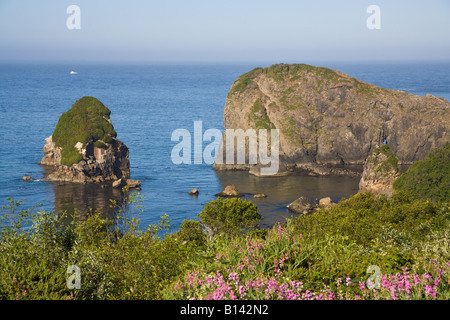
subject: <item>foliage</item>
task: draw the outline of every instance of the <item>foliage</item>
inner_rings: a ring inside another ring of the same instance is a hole
[[[205,227],[210,237],[213,237],[218,234],[225,234],[230,236],[238,234],[245,230],[251,229],[255,228],[257,224],[262,218],[258,211],[258,208],[250,201],[243,200],[239,198],[222,199],[220,197],[215,200],[208,202],[203,209],[198,215],[200,221]]]
[[[176,234],[176,236],[180,241],[188,243],[189,245],[198,246],[203,246],[206,244],[207,236],[203,229],[202,225],[199,221],[193,220],[184,220],[181,225],[179,230]]]
[[[388,239],[393,239],[398,242],[406,243],[422,239],[431,230],[441,230],[446,226],[449,217],[441,213],[441,204],[437,204],[427,200],[414,199],[404,192],[398,192],[388,199],[385,195],[377,196],[369,192],[356,195],[348,200],[344,200],[328,210],[322,210],[309,217],[301,216],[295,221],[296,226],[300,232],[316,237],[322,237],[326,234],[339,234],[347,236],[360,245],[364,245],[384,235]]]
[[[61,115],[56,126],[52,136],[54,141],[57,146],[62,148],[61,155],[61,164],[69,166],[80,161],[82,156],[74,146],[80,141],[84,148],[89,141],[96,142],[101,140],[105,143],[112,143],[117,134],[109,120],[110,110],[94,97],[89,97],[85,96],[75,102],[69,110]],[[102,147],[99,141],[96,145]]]
[[[401,190],[410,192],[415,197],[424,199],[428,198],[438,201],[450,201],[450,143],[448,142],[442,147],[434,150],[423,160],[415,163],[395,181],[393,186],[395,190]]]

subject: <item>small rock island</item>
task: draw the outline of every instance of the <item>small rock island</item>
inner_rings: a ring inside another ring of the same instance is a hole
[[[117,139],[117,134],[111,122],[110,115],[111,111],[94,97],[85,96],[75,102],[69,110],[61,115],[52,135],[45,140],[46,144],[43,149],[44,156],[40,162],[41,166],[46,166],[50,169],[45,179],[51,181],[82,183],[97,183],[110,182],[119,186],[129,185],[133,187],[140,187],[139,180],[129,180],[130,175],[129,148],[121,141]]]

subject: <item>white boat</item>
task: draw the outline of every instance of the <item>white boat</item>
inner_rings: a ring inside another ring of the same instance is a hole
[[[77,74],[77,72],[73,71],[71,71],[70,74]]]

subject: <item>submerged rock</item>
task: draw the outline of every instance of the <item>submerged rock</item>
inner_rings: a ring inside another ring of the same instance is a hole
[[[301,214],[305,214],[313,212],[317,207],[318,209],[318,204],[314,201],[306,197],[302,196],[301,196],[293,202],[292,203],[288,205],[288,209],[295,213]]]
[[[257,198],[266,198],[267,196],[267,195],[263,193],[258,193],[260,194],[256,194],[252,197]]]
[[[301,171],[315,175],[332,175],[361,174],[361,169],[374,147],[386,141],[399,160],[399,164],[411,164],[424,158],[430,150],[441,146],[450,140],[450,101],[430,95],[423,97],[400,91],[386,89],[361,81],[339,71],[302,64],[280,64],[265,68],[257,68],[239,77],[233,84],[227,96],[224,112],[224,129],[241,129],[245,132],[249,129],[279,129],[279,169],[276,175],[287,174],[294,171]],[[258,158],[258,164],[248,164],[248,142],[246,148],[247,152],[245,164],[222,163],[216,160],[213,168],[217,170],[247,170],[250,174],[259,175],[261,164]],[[218,158],[226,159],[226,133],[225,131],[218,154]],[[238,149],[234,148],[235,158]]]
[[[50,172],[45,179],[51,181],[62,181],[82,183],[92,183],[108,181],[115,181],[121,179],[128,179],[130,175],[129,150],[124,143],[116,138],[117,134],[112,126],[110,118],[110,110],[94,97],[83,97],[75,102],[69,110],[61,115],[52,136],[45,139],[46,143],[43,149],[44,156],[40,162],[41,165],[51,167]]]

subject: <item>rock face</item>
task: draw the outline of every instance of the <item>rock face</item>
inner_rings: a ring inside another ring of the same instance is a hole
[[[89,183],[109,181],[115,181],[121,179],[127,180],[130,175],[129,150],[127,146],[117,139],[109,117],[110,111],[100,101],[92,97],[84,97],[79,100],[64,114],[60,118],[52,136],[45,139],[46,143],[43,149],[44,156],[41,161],[41,165],[51,167],[50,173],[46,176],[46,180],[85,183]]]
[[[370,191],[376,194],[380,194],[383,193],[389,195],[393,194],[393,183],[400,175],[400,171],[398,165],[398,158],[393,154],[388,145],[386,145],[375,148],[364,164],[364,170],[359,185],[359,192]]]
[[[302,196],[301,196],[293,202],[288,206],[288,209],[295,213],[301,214],[305,214],[310,213],[315,209],[318,208],[318,204],[312,200],[306,197]]]
[[[281,64],[265,68],[257,68],[239,77],[233,84],[227,96],[224,112],[224,125],[226,129],[279,129],[279,157],[280,161],[278,175],[295,171],[302,171],[312,174],[320,175],[360,173],[360,169],[374,148],[386,141],[399,160],[399,164],[411,164],[424,158],[430,150],[441,146],[450,140],[450,104],[447,100],[429,95],[423,97],[379,87],[363,82],[343,73],[329,69],[300,64],[292,65]],[[226,163],[222,164],[217,160],[213,167],[217,170],[247,170],[251,174],[258,175],[260,163],[255,165]],[[225,153],[226,131],[222,137],[221,150]],[[353,167],[359,167],[359,171]]]

